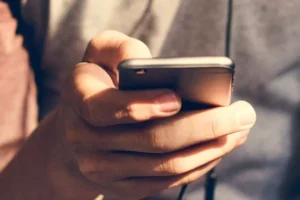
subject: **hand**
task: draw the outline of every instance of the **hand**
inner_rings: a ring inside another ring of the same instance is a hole
[[[96,37],[90,42],[84,57],[84,62],[77,65],[72,75],[67,81],[62,94],[63,102],[57,115],[58,124],[62,131],[58,133],[59,148],[65,152],[61,157],[61,161],[65,166],[67,173],[74,177],[74,186],[76,183],[81,194],[89,194],[91,198],[101,194],[109,198],[118,199],[138,199],[163,190],[192,182],[203,176],[206,172],[215,167],[223,156],[246,141],[249,130],[255,122],[256,116],[253,108],[247,102],[238,102],[226,107],[183,113],[178,113],[181,106],[180,98],[172,91],[167,89],[123,92],[117,89],[118,79],[117,66],[119,62],[125,59],[151,57],[149,50],[142,42],[113,31],[107,31]],[[77,194],[75,189],[71,191],[61,191],[70,197],[74,194],[74,200]],[[56,190],[64,190],[63,180]],[[59,176],[54,174],[53,178]]]

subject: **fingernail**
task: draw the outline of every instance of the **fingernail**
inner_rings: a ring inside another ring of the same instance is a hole
[[[245,111],[238,113],[238,119],[241,127],[244,128],[249,128],[254,125],[254,124],[256,120],[256,114],[253,108],[251,108],[246,111]]]
[[[155,99],[155,102],[158,107],[158,110],[161,112],[166,112],[166,113],[178,111],[180,108],[180,104],[178,99],[174,93],[169,92],[160,96]]]

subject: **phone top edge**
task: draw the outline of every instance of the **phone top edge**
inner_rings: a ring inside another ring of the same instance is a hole
[[[134,69],[151,68],[159,68],[163,66],[172,66],[169,68],[182,68],[180,67],[184,66],[187,68],[204,67],[202,68],[220,67],[227,68],[231,70],[234,70],[234,63],[230,58],[226,57],[177,57],[175,58],[149,58],[131,59],[125,60],[120,63],[118,67],[118,70]]]

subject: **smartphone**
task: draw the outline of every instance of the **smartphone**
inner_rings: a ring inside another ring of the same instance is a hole
[[[140,59],[132,59],[121,62],[118,67],[119,73],[119,90],[138,90],[155,89],[168,88],[174,90],[182,99],[182,110],[187,110],[200,109],[219,106],[226,106],[230,104],[231,96],[233,88],[235,69],[234,63],[230,58],[224,57],[190,57],[180,58],[162,58]]]

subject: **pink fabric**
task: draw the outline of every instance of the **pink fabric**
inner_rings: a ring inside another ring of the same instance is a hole
[[[37,112],[36,95],[34,83],[34,78],[29,65],[29,61],[27,52],[23,47],[23,40],[21,36],[16,35],[16,31],[17,23],[10,13],[9,8],[5,3],[0,2],[0,172],[4,167],[8,163],[23,144],[25,140],[36,126],[37,122]]]

